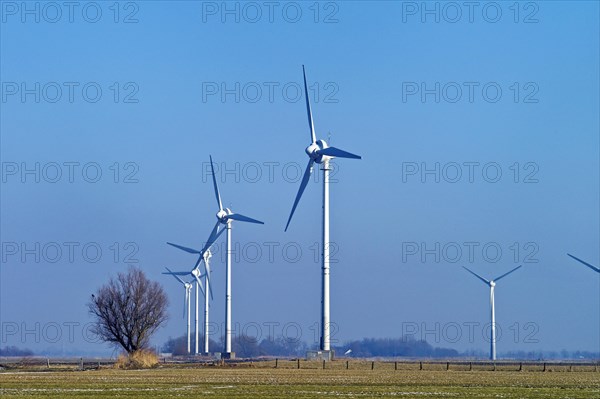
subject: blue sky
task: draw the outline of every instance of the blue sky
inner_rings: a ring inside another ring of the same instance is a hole
[[[488,290],[459,266],[493,277],[523,263],[524,268],[497,284],[497,320],[503,331],[497,350],[600,350],[600,276],[566,257],[567,252],[599,265],[599,10],[596,2],[498,3],[477,3],[471,18],[463,5],[459,17],[445,3],[385,2],[277,2],[271,20],[265,3],[227,3],[234,14],[227,14],[221,2],[121,2],[117,16],[111,3],[77,3],[70,23],[66,7],[57,12],[44,3],[28,3],[35,14],[26,14],[20,2],[3,2],[0,31],[2,200],[1,205],[2,260],[0,282],[2,345],[99,351],[106,347],[81,339],[88,319],[85,303],[94,290],[133,261],[165,286],[171,300],[171,321],[154,338],[158,344],[185,331],[181,311],[183,292],[175,281],[160,274],[165,266],[187,270],[195,259],[164,244],[168,241],[200,247],[215,222],[216,205],[207,172],[209,153],[218,164],[222,201],[236,211],[265,221],[265,226],[236,224],[233,234],[241,255],[233,270],[233,319],[250,334],[258,323],[263,338],[273,324],[277,335],[290,323],[301,326],[303,339],[311,344],[319,314],[320,265],[313,257],[320,238],[320,177],[308,186],[288,233],[283,231],[307,158],[303,149],[310,143],[303,98],[295,94],[301,83],[301,64],[306,64],[317,135],[348,151],[362,155],[362,161],[340,160],[331,191],[331,238],[339,249],[332,272],[332,316],[338,341],[368,337],[393,337],[412,330],[438,347],[487,350],[481,330],[488,321]],[[215,297],[211,317],[219,325],[224,319],[224,263],[218,253],[213,259]],[[470,323],[476,323],[474,339],[467,338]],[[75,325],[75,338],[70,342],[68,325]],[[56,325],[60,325],[61,339],[52,339]]]

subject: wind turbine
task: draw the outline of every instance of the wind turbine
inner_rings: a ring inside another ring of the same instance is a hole
[[[226,324],[225,331],[225,338],[224,357],[232,359],[235,355],[231,349],[231,335],[232,331],[231,324],[231,232],[233,221],[239,221],[260,224],[264,224],[263,222],[243,215],[238,213],[234,213],[228,208],[223,208],[222,202],[215,175],[212,157],[210,157],[211,169],[215,195],[219,209],[216,214],[217,220],[210,237],[202,251],[192,249],[169,243],[169,244],[187,252],[199,254],[200,256],[198,263],[205,258],[205,253],[220,234],[225,230],[227,231],[226,250],[226,303],[225,320]],[[218,228],[221,223],[226,227],[218,233]],[[210,275],[209,268],[206,275]],[[205,333],[205,346],[207,337]],[[209,266],[206,261],[205,265]]]
[[[208,349],[208,298],[209,292],[211,300],[213,296],[212,289],[210,282],[210,266],[208,260],[211,255],[209,249],[219,236],[223,233],[224,229],[219,230],[219,222],[217,222],[212,231],[202,250],[198,250],[167,242],[170,245],[186,252],[199,255],[195,265],[191,272],[179,272],[174,274],[181,275],[192,275],[196,281],[197,287],[202,287],[201,277],[205,277],[205,284],[208,290],[203,290],[205,295],[205,312],[204,316],[205,332],[205,353],[209,354]],[[198,345],[199,325],[198,310],[199,308],[198,291],[196,291],[195,324],[195,354],[198,354],[199,349]],[[202,274],[199,267],[203,259],[205,262],[205,273]]]
[[[567,253],[568,256],[572,258],[586,266],[590,268],[598,273],[600,273],[600,268],[594,266],[572,255]]]
[[[204,324],[205,338],[204,353],[209,354],[208,345],[208,322],[209,294],[211,300],[213,297],[212,288],[210,284],[210,268],[208,260],[211,256],[211,252],[208,248],[203,254],[203,257],[199,259],[205,261],[205,273],[201,273],[199,268],[200,262],[197,262],[195,268],[190,272],[179,272],[163,273],[166,274],[171,274],[175,276],[186,276],[190,275],[194,277],[196,283],[195,302],[195,355],[199,354],[199,297],[199,291],[203,292],[205,296],[204,301]],[[204,276],[204,284],[207,288],[205,291],[200,280]]]
[[[183,315],[185,318],[186,308],[187,306],[187,351],[189,355],[191,352],[191,300],[190,302],[191,297],[190,292],[193,287],[192,282],[186,282],[181,279],[176,273],[171,271],[170,269],[166,268],[168,272],[162,274],[170,274],[180,282],[184,286],[185,290],[185,298],[183,310]]]
[[[306,105],[311,143],[305,150],[309,158],[308,164],[305,171],[288,220],[285,229],[287,231],[299,201],[310,179],[314,163],[321,164],[323,173],[323,190],[322,237],[322,290],[321,329],[320,349],[330,355],[330,291],[329,287],[330,283],[329,248],[330,244],[329,233],[329,160],[335,157],[355,159],[362,159],[359,156],[328,145],[325,140],[317,140],[315,132],[307,86],[304,65],[303,66],[303,73]]]
[[[494,294],[496,282],[512,273],[523,266],[520,265],[506,273],[492,280],[488,280],[484,278],[467,268],[463,266],[463,268],[483,282],[490,287],[490,296],[491,318],[491,326],[490,349],[490,360],[496,360],[496,333],[495,310],[495,305]]]

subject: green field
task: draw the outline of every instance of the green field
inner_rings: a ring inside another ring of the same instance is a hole
[[[385,367],[376,364],[374,371],[369,366],[346,370],[344,362],[333,362],[330,368],[324,370],[318,367],[297,369],[291,368],[273,368],[272,364],[227,366],[223,367],[164,366],[149,370],[115,370],[108,367],[95,370],[75,371],[67,368],[62,371],[45,371],[41,369],[13,369],[0,372],[0,395],[3,399],[28,397],[49,398],[195,398],[199,397],[218,398],[281,398],[354,397],[485,398],[600,398],[600,372],[588,371],[571,372],[567,371],[510,371],[424,370],[404,369],[394,370],[394,365]]]

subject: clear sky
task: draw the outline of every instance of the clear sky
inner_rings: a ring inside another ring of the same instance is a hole
[[[151,279],[161,281],[170,296],[170,322],[153,340],[158,344],[185,331],[181,313],[183,290],[173,278],[161,275],[165,265],[182,271],[192,267],[195,258],[166,245],[166,240],[200,248],[215,222],[216,204],[207,168],[209,153],[216,163],[223,202],[235,211],[265,221],[265,226],[237,223],[232,230],[238,257],[233,267],[233,318],[248,335],[301,331],[301,339],[313,344],[320,300],[320,265],[315,256],[321,237],[321,181],[318,173],[307,189],[287,233],[283,232],[307,157],[303,149],[310,143],[302,92],[302,64],[306,65],[317,135],[364,159],[338,161],[331,190],[331,240],[336,244],[331,285],[332,320],[338,342],[365,337],[394,337],[410,333],[435,345],[464,350],[488,350],[482,331],[489,320],[488,288],[463,270],[464,265],[490,279],[521,264],[525,267],[499,282],[496,291],[497,321],[502,330],[497,350],[600,350],[600,275],[566,257],[567,251],[599,267],[599,8],[597,2],[448,3],[436,2],[230,2],[158,1],[77,3],[1,2],[0,50],[2,191],[1,196],[1,345],[101,352],[107,347],[82,339],[88,318],[85,304],[91,293],[128,264],[141,266]],[[224,320],[223,239],[212,262],[215,297],[211,317],[219,326]]]

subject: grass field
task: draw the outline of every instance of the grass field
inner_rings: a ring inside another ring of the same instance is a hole
[[[485,398],[600,398],[600,372],[588,371],[573,372],[563,371],[538,372],[534,371],[461,371],[400,369],[395,371],[393,367],[362,367],[346,370],[343,362],[332,362],[332,367],[324,370],[318,367],[297,369],[289,368],[275,368],[266,363],[259,366],[218,367],[165,366],[149,370],[115,370],[108,367],[96,370],[78,371],[66,368],[62,371],[44,371],[40,369],[14,369],[0,372],[0,395],[3,399],[31,397],[46,398],[196,398],[200,397],[217,398],[277,398],[358,397]]]

